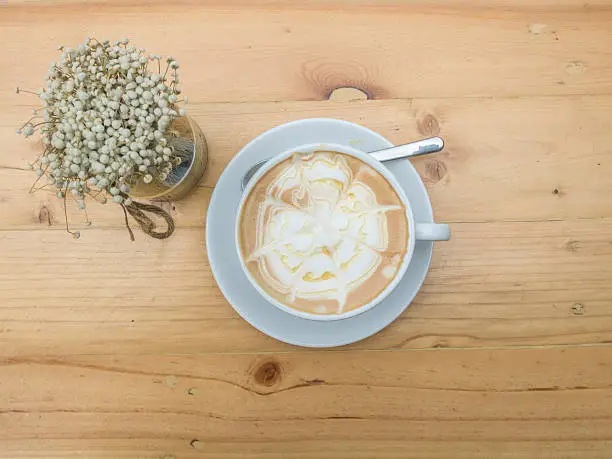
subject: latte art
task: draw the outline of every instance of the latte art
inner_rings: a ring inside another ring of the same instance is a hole
[[[408,243],[406,210],[393,188],[380,173],[367,164],[351,156],[334,152],[320,151],[308,154],[297,153],[274,167],[260,179],[247,198],[240,222],[241,254],[250,273],[264,290],[274,298],[289,307],[316,314],[339,314],[367,304],[381,292],[393,279],[405,253]]]

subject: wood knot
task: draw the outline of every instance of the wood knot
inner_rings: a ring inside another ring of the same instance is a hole
[[[571,252],[575,252],[579,250],[580,249],[582,245],[581,245],[580,241],[569,239],[564,245],[565,249]]]
[[[256,383],[263,386],[267,387],[271,387],[279,383],[282,378],[282,368],[277,362],[273,361],[266,361],[259,365],[255,370],[253,374]]]
[[[328,100],[332,101],[347,102],[362,100],[368,100],[368,94],[364,91],[358,88],[354,87],[338,87],[340,88],[333,89],[328,96]]]
[[[584,315],[585,311],[584,305],[583,305],[580,303],[574,303],[571,308],[571,311],[573,315]]]
[[[47,224],[48,226],[52,226],[53,222],[52,214],[51,213],[49,209],[46,205],[42,205],[38,213],[38,220],[40,224]]]
[[[417,129],[419,133],[425,136],[437,136],[440,132],[440,127],[438,122],[436,118],[431,114],[426,114],[423,118],[417,121]]]
[[[428,160],[425,164],[425,171],[427,176],[431,181],[436,182],[442,179],[447,173],[447,168],[445,164],[441,161],[434,159]]]
[[[196,449],[200,449],[202,445],[201,446],[201,442],[197,439],[192,439],[190,442],[190,444],[191,448]]]
[[[186,394],[189,396],[196,396],[198,393],[199,392],[197,388],[193,387],[191,387],[186,390]]]
[[[378,78],[377,73],[371,74],[374,69],[367,67],[360,61],[345,60],[339,63],[336,59],[317,58],[303,62],[301,71],[306,83],[311,89],[316,97],[322,99],[329,99],[333,96],[334,101],[339,94],[334,94],[339,88],[343,97],[350,93],[349,100],[354,100],[353,97],[358,96],[359,101],[363,98],[362,94],[366,94],[366,99],[389,98],[388,92],[374,83]],[[342,97],[341,101],[347,101]],[[348,91],[341,88],[348,88]]]

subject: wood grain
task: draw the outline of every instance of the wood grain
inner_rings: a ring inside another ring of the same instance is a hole
[[[608,0],[438,0],[318,0],[295,2],[282,0],[60,1],[11,0],[0,4],[0,37],[4,65],[0,77],[0,286],[0,458],[351,458],[555,458],[608,458],[612,447],[612,178],[612,2]],[[336,350],[314,351],[281,344],[250,327],[227,303],[213,279],[204,242],[206,211],[214,185],[233,155],[257,135],[281,123],[307,117],[334,117],[365,125],[396,143],[441,134],[448,144],[443,154],[412,160],[428,188],[437,220],[452,223],[453,240],[435,247],[431,269],[420,293],[399,320],[372,338]],[[163,204],[176,220],[178,230],[170,240],[128,239],[121,212],[110,206],[88,206],[92,225],[85,225],[84,215],[69,205],[70,226],[82,232],[78,241],[65,234],[62,204],[51,192],[27,193],[34,177],[26,167],[40,147],[13,134],[36,101],[10,92],[9,87],[39,87],[58,44],[74,45],[89,35],[113,39],[127,36],[152,52],[173,55],[180,63],[189,112],[204,129],[210,149],[210,167],[196,191],[184,201]]]
[[[57,44],[79,43],[91,33],[111,38],[126,36],[160,53],[173,55],[181,63],[185,92],[198,102],[309,100],[323,100],[337,86],[358,86],[375,98],[391,98],[563,94],[610,94],[612,79],[609,70],[612,35],[609,28],[612,12],[606,1],[530,2],[523,0],[514,6],[506,1],[467,3],[454,0],[435,2],[385,2],[378,8],[370,1],[318,2],[305,6],[305,2],[206,2],[183,0],[170,6],[163,1],[147,2],[147,8],[139,8],[139,3],[117,1],[100,3],[65,1],[6,4],[0,19],[0,40],[7,56],[28,56],[5,67],[1,76],[4,88],[19,85],[36,87],[55,55]],[[7,103],[7,92],[0,93],[0,104]]]
[[[239,318],[222,296],[213,279],[204,250],[204,231],[200,228],[179,228],[175,237],[163,242],[147,240],[141,235],[136,243],[130,243],[126,229],[84,229],[80,240],[74,241],[62,231],[6,231],[0,234],[0,243],[5,249],[0,265],[0,289],[4,297],[0,312],[0,356],[65,355],[76,349],[87,354],[105,354],[110,346],[118,354],[284,351],[292,348],[265,337]],[[349,348],[370,349],[509,346],[612,343],[612,316],[609,306],[612,298],[612,219],[550,222],[468,223],[453,225],[454,238],[435,250],[431,270],[419,295],[405,314],[383,332]],[[61,338],[48,347],[49,336]],[[40,332],[45,323],[51,335]]]
[[[579,457],[609,447],[612,359],[610,348],[457,351],[333,352],[290,353],[276,356],[257,354],[247,355],[151,357],[79,356],[55,359],[8,359],[0,363],[6,376],[0,398],[11,407],[0,413],[0,419],[9,420],[4,431],[7,448],[3,457],[19,457],[20,445],[28,441],[34,456],[67,457],[77,449],[87,449],[93,457],[135,457],[160,458],[172,452],[173,457],[314,457],[388,457],[399,458],[450,457],[440,453],[442,448],[459,458],[519,457],[536,451],[542,458]],[[116,397],[117,386],[123,389],[121,400]]]
[[[362,124],[381,133],[395,143],[402,143],[431,135],[442,135],[446,142],[446,151],[435,157],[416,158],[412,161],[425,181],[438,219],[451,222],[562,219],[612,217],[612,144],[609,139],[612,128],[612,96],[588,96],[558,97],[451,99],[333,102],[294,102],[227,104],[200,104],[190,107],[190,113],[202,126],[212,152],[209,168],[202,181],[202,187],[212,187],[233,155],[255,136],[278,124],[306,117],[324,117],[341,118]],[[35,141],[27,142],[13,133],[14,127],[9,127],[12,114],[0,114],[0,132],[6,140],[8,150],[15,154],[0,161],[0,227],[33,228],[48,225],[48,213],[59,226],[64,218],[61,203],[48,192],[28,197],[27,192],[33,180],[33,174],[22,169],[39,149]],[[209,192],[200,190],[195,196],[175,205],[178,225],[194,226],[202,223]],[[109,212],[94,205],[91,214],[96,225],[122,225],[122,212]],[[75,224],[83,220],[73,211]],[[19,110],[26,116],[28,109],[24,107]]]

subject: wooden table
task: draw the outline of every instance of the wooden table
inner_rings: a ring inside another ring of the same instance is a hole
[[[113,2],[0,0],[0,141],[0,457],[175,458],[609,458],[612,454],[612,2],[608,0],[414,0],[248,1],[244,0]],[[453,241],[436,245],[428,280],[409,309],[386,330],[360,343],[328,351],[303,349],[279,343],[248,326],[223,298],[211,274],[204,247],[204,221],[211,192],[226,163],[246,142],[275,125],[304,117],[334,117],[360,123],[399,143],[439,133],[448,143],[444,154],[413,160],[429,190],[437,220],[452,224]],[[74,45],[88,36],[115,39],[126,36],[149,51],[173,56],[180,62],[189,112],[204,129],[210,145],[210,168],[191,197],[166,206],[177,222],[177,233],[167,241],[150,240],[138,231],[136,243],[130,242],[118,207],[90,206],[91,228],[76,209],[69,214],[81,237],[78,241],[66,235],[61,201],[50,193],[27,194],[34,175],[24,167],[40,146],[15,135],[15,128],[28,117],[34,99],[8,91],[12,86],[39,87],[59,44]]]

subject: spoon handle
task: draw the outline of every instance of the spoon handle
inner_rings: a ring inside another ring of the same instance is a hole
[[[381,162],[396,159],[417,156],[425,154],[437,152],[443,149],[444,143],[440,137],[433,137],[418,141],[393,147],[370,152],[370,155]]]

